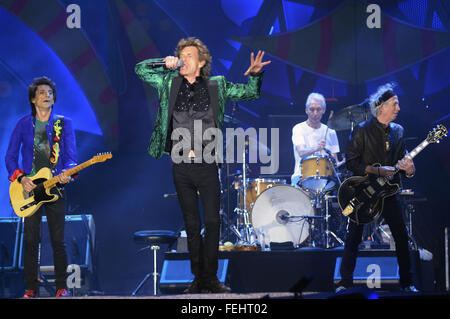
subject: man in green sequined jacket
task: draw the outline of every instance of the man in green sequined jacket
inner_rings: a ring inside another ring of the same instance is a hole
[[[255,57],[252,52],[250,66],[244,75],[249,76],[247,84],[237,84],[229,82],[222,76],[210,77],[211,59],[208,48],[197,38],[187,38],[179,41],[174,56],[164,57],[162,66],[155,66],[155,62],[161,59],[149,59],[136,64],[135,71],[138,76],[157,90],[160,104],[155,125],[148,149],[148,153],[155,158],[160,158],[164,154],[171,154],[173,146],[172,135],[179,130],[189,133],[181,137],[205,147],[202,141],[196,140],[193,122],[200,121],[204,129],[215,128],[221,130],[223,126],[225,105],[227,101],[252,100],[259,98],[262,81],[261,68],[272,61],[262,62],[264,52],[259,51]],[[229,288],[217,280],[219,232],[220,226],[220,185],[218,174],[217,163],[206,163],[195,147],[191,147],[188,153],[183,155],[189,160],[179,163],[172,157],[173,178],[184,219],[188,240],[191,264],[191,270],[194,275],[194,280],[186,292],[191,293],[217,293],[230,292]],[[200,195],[204,212],[205,235],[201,237],[201,221],[198,205],[198,195]]]

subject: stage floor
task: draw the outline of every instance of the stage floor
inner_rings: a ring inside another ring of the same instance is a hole
[[[219,251],[219,265],[218,278],[229,286],[234,293],[275,293],[292,292],[295,287],[305,293],[333,293],[336,287],[336,282],[340,279],[339,268],[340,262],[343,252],[343,247],[333,249],[313,248],[303,248],[291,250],[251,251]],[[398,266],[394,250],[362,249],[359,253],[355,273],[355,286],[373,288],[374,279],[380,278],[375,288],[392,292],[398,291]],[[186,288],[193,277],[190,271],[189,254],[185,252],[166,252],[162,273],[160,289],[163,294],[177,294]],[[411,251],[411,259],[414,271],[417,275],[416,284],[422,291],[434,292],[433,262],[420,260],[418,251]]]

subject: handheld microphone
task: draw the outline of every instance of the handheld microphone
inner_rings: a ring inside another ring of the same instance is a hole
[[[164,60],[160,60],[158,61],[154,61],[147,63],[147,66],[153,68],[159,67],[163,67],[167,64],[166,63]],[[177,65],[177,67],[181,67],[183,65],[183,61],[179,59]]]

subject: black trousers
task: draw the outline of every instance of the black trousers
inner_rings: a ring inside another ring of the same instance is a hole
[[[67,257],[64,240],[65,212],[66,208],[66,199],[60,197],[57,201],[45,204],[35,213],[31,216],[25,217],[24,226],[24,276],[27,289],[32,290],[37,290],[38,282],[38,246],[41,239],[41,221],[44,208],[46,214],[52,248],[53,249],[55,281],[57,290],[66,288]]]
[[[396,197],[392,196],[385,199],[382,215],[390,229],[396,245],[396,254],[399,267],[400,284],[402,287],[406,287],[412,284],[411,265],[408,242],[408,236],[402,214],[400,206]],[[349,230],[346,237],[342,262],[340,272],[342,280],[339,284],[348,287],[352,286],[353,282],[353,274],[355,267],[359,244],[361,243],[364,226],[363,224],[358,225],[353,222],[349,222]]]
[[[220,232],[220,218],[219,214],[220,206],[220,195],[221,191],[217,165],[215,163],[211,164],[201,163],[182,163],[178,164],[173,164],[173,178],[178,198],[182,211],[187,234],[188,248],[190,255],[191,271],[198,280],[211,280],[216,278],[218,266],[218,251]],[[205,228],[204,239],[201,235],[202,222],[198,202],[199,196],[201,200],[204,214],[204,224]]]

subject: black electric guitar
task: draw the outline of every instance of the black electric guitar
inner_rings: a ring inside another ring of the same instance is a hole
[[[11,204],[17,216],[22,217],[27,217],[33,215],[44,203],[56,201],[59,197],[58,195],[50,193],[52,188],[58,183],[58,176],[53,177],[50,169],[45,167],[37,172],[34,176],[30,178],[36,186],[31,193],[25,191],[21,183],[19,183],[17,179],[11,183],[9,191]],[[71,169],[66,170],[63,174],[67,176],[71,176],[77,173],[83,169],[93,164],[105,161],[113,157],[110,153],[95,155],[93,158]]]
[[[346,179],[339,188],[338,193],[338,202],[342,211],[343,215],[348,217],[354,222],[358,224],[367,224],[375,220],[380,216],[383,209],[384,199],[395,194],[399,191],[400,187],[397,183],[390,184],[390,178],[368,174],[364,176],[353,176]],[[439,125],[429,133],[426,139],[421,143],[410,153],[405,156],[411,160],[429,144],[437,142],[447,134],[446,126]],[[399,170],[397,167],[394,176]],[[378,163],[373,166],[380,166]]]

